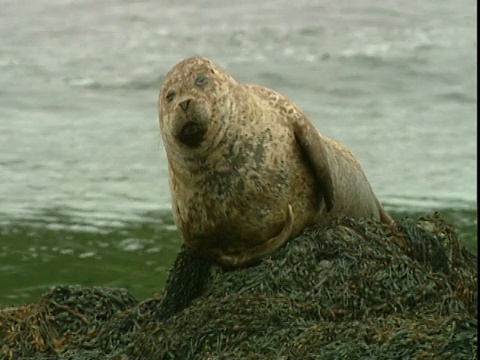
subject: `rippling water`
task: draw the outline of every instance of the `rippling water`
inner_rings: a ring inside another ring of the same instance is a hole
[[[27,301],[54,283],[110,284],[138,288],[138,295],[159,290],[179,245],[169,210],[166,162],[157,124],[157,95],[164,75],[179,59],[196,54],[213,58],[241,80],[269,86],[287,95],[301,106],[322,133],[345,143],[360,160],[379,198],[392,213],[412,215],[437,210],[449,213],[461,233],[476,247],[476,136],[477,69],[476,4],[473,0],[385,1],[258,1],[226,2],[215,0],[182,2],[143,0],[129,2],[76,0],[39,0],[35,2],[0,0],[0,237],[1,303]]]

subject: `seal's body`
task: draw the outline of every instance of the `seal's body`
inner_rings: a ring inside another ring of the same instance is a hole
[[[393,222],[377,200],[358,161],[343,145],[318,133],[300,109],[291,101],[271,89],[240,83],[216,64],[206,58],[194,57],[183,60],[173,67],[167,75],[159,99],[161,132],[168,159],[173,212],[181,237],[193,250],[214,261],[228,267],[247,265],[270,253],[308,226],[317,223],[324,223],[331,217],[338,216],[365,217],[372,216],[386,223]]]

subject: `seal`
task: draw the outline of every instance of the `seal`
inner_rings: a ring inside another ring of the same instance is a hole
[[[333,217],[348,216],[356,218],[373,217],[387,224],[394,223],[376,197],[359,163],[350,151],[340,143],[318,133],[311,122],[296,104],[274,90],[257,85],[241,83],[212,60],[201,57],[191,57],[178,62],[167,74],[159,95],[159,116],[160,130],[168,161],[169,180],[174,218],[182,240],[195,252],[208,259],[227,268],[241,267],[256,263],[312,224],[324,224]]]

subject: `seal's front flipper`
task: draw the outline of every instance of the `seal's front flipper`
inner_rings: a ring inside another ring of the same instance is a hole
[[[211,264],[190,250],[183,244],[181,250],[177,257],[168,277],[163,293],[163,297],[157,308],[157,320],[165,320],[181,311],[190,305],[191,301],[202,294],[206,286],[210,274]]]
[[[321,136],[317,131],[311,122],[307,119],[303,119],[303,121],[294,121],[293,125],[296,139],[302,151],[305,155],[314,173],[320,192],[322,195],[326,205],[327,211],[331,211],[333,207],[333,188],[332,179],[329,166],[327,150],[322,140]]]
[[[224,266],[228,268],[235,268],[250,265],[257,262],[262,258],[272,253],[289,240],[293,233],[294,217],[292,207],[289,203],[285,222],[283,228],[279,234],[258,245],[239,254],[223,254],[218,257],[217,261]]]

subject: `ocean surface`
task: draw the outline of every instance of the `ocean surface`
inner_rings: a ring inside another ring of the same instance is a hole
[[[26,1],[0,0],[0,307],[36,301],[42,293],[58,283],[125,287],[140,299],[161,291],[180,244],[170,210],[166,159],[158,129],[157,98],[164,75],[178,61],[193,54],[211,57],[240,80],[270,86],[297,102],[322,133],[346,144],[359,159],[378,197],[395,218],[406,216],[418,217],[438,210],[453,223],[463,242],[474,251],[477,247],[477,36],[477,3],[473,0],[388,0],[266,1],[247,0],[232,2],[216,0],[175,2],[163,0],[46,0]]]

